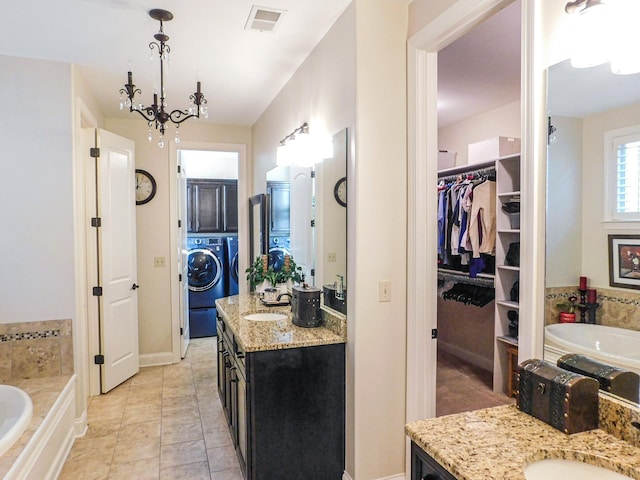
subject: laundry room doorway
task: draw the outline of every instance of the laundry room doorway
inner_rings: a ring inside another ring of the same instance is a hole
[[[178,178],[175,189],[178,221],[179,226],[174,237],[177,243],[175,247],[177,276],[183,278],[176,286],[177,323],[181,333],[179,339],[181,353],[183,357],[190,338],[217,336],[215,301],[219,298],[238,294],[243,287],[244,271],[247,263],[243,236],[247,219],[248,209],[243,199],[247,198],[246,175],[246,146],[233,144],[180,144],[176,149],[175,161]]]

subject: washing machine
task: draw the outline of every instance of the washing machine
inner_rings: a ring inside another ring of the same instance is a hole
[[[227,295],[229,296],[239,294],[239,269],[238,246],[238,236],[231,236],[226,238],[227,254],[226,258],[227,262]]]
[[[188,275],[190,336],[193,338],[211,336],[216,336],[216,315],[215,300],[226,295],[225,286],[225,239],[221,237],[189,236],[187,240],[188,252]]]
[[[290,237],[275,237],[270,237],[269,246],[269,264],[274,266],[274,270],[279,271],[281,270],[284,264],[284,259],[285,255],[290,255]]]

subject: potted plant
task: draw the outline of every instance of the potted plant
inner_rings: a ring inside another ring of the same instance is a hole
[[[265,280],[274,285],[275,281],[273,268],[268,265],[268,255],[262,255],[257,257],[251,265],[245,270],[246,274],[246,278],[250,283],[251,287],[253,288],[265,283]]]
[[[303,280],[303,271],[301,266],[297,266],[292,256],[285,254],[283,266],[277,273],[277,283],[301,283]]]
[[[270,286],[275,287],[279,284],[301,283],[303,279],[303,268],[297,265],[291,256],[285,255],[283,266],[279,270],[275,270],[274,266],[267,263],[269,259],[268,255],[262,255],[257,257],[251,266],[246,269],[246,278],[250,283],[252,287],[263,285],[258,291]]]
[[[575,323],[576,319],[575,308],[582,306],[577,303],[577,296],[570,296],[567,302],[557,304],[556,306],[561,309],[559,316],[559,323]]]

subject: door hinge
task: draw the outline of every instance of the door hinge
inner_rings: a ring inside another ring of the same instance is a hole
[[[316,173],[315,170],[312,170],[310,174],[311,179],[312,178],[315,178],[316,177]]]
[[[103,290],[101,286],[96,286],[95,288],[94,286],[92,292],[93,296],[102,296],[103,294]]]
[[[92,158],[96,158],[100,157],[100,148],[96,147],[92,147],[91,149],[90,147],[90,155]]]
[[[432,329],[431,334],[431,338],[433,339],[437,339],[437,329]]]
[[[179,282],[182,282],[182,274],[179,274]]]
[[[181,228],[182,224],[181,220],[178,220],[178,228]]]
[[[315,276],[315,269],[311,269],[310,271],[310,275],[313,276]]]
[[[181,173],[181,167],[179,164],[177,167],[177,172],[180,173]]]
[[[97,365],[103,365],[104,363],[104,355],[100,355],[102,354],[98,355],[95,355],[94,358],[94,363]]]
[[[182,326],[180,329],[180,335],[182,336],[184,333]]]
[[[310,223],[311,227],[315,227],[315,219],[313,221],[312,219]]]
[[[101,218],[99,217],[94,217],[92,218],[91,219],[91,226],[94,227],[101,227]]]

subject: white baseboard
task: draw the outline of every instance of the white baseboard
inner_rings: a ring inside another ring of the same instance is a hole
[[[88,427],[87,420],[87,410],[85,410],[80,417],[76,417],[74,421],[74,434],[76,438],[81,437],[85,435]]]
[[[405,473],[395,475],[386,477],[381,477],[375,480],[406,480],[406,476]],[[342,480],[353,480],[347,472],[345,471],[342,476]]]
[[[147,354],[143,354],[139,355],[139,363],[140,367],[146,367],[164,365],[174,364],[174,357],[172,352],[159,352],[161,353]]]
[[[457,357],[481,368],[484,370],[491,372],[493,371],[493,359],[489,359],[468,351],[456,345],[438,340],[438,348]]]

